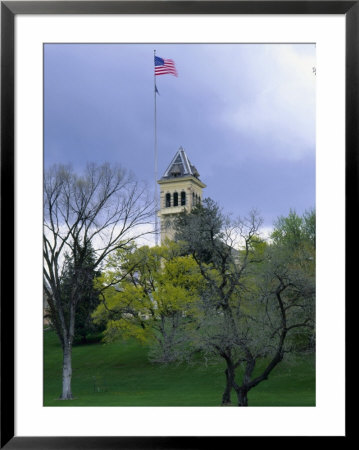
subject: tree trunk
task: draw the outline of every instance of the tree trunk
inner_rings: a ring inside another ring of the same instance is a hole
[[[238,406],[248,406],[248,396],[247,398],[248,389],[246,388],[241,387],[238,389],[236,389],[237,396],[238,398]]]
[[[230,376],[228,368],[225,370],[226,380],[226,387],[222,397],[222,405],[230,405],[231,403],[231,398],[232,382],[233,378]]]
[[[73,398],[71,389],[72,369],[72,347],[70,343],[65,343],[63,346],[63,365],[62,388],[62,394],[60,399],[65,400],[69,400]]]

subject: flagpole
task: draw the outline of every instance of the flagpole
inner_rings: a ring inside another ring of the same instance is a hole
[[[154,190],[155,212],[155,241],[156,247],[158,244],[158,218],[157,214],[159,209],[158,200],[158,190],[157,186],[158,166],[157,161],[158,157],[157,150],[157,118],[156,95],[156,83],[155,66],[154,68]],[[154,65],[155,63],[156,50],[154,50]]]

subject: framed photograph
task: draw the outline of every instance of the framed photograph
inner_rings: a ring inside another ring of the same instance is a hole
[[[201,448],[224,438],[346,436],[345,292],[350,290],[349,262],[353,246],[345,248],[345,236],[355,234],[350,212],[357,199],[359,6],[357,1],[250,1],[185,1],[35,2],[1,2],[1,412],[1,448]]]

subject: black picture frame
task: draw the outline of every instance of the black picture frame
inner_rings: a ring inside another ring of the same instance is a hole
[[[226,439],[240,439],[231,437],[89,437],[14,437],[14,284],[15,280],[14,267],[14,180],[14,33],[14,17],[19,14],[271,14],[345,14],[346,27],[346,236],[355,236],[356,224],[353,218],[353,205],[357,205],[358,199],[359,101],[359,1],[236,1],[160,1],[1,1],[1,180],[1,342],[1,435],[0,448],[13,449],[73,449],[86,448],[90,449],[139,448],[202,448],[227,444]],[[346,254],[346,296],[353,289],[355,277],[350,274],[355,269],[350,264],[355,251],[353,243],[349,245],[347,239]]]

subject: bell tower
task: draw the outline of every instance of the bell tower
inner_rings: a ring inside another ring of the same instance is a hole
[[[175,216],[185,210],[190,211],[196,205],[202,202],[202,189],[207,186],[199,179],[199,174],[195,166],[191,164],[184,149],[181,146],[176,153],[161,179],[157,181],[160,186],[160,208],[158,214],[161,224],[161,244],[166,238],[170,239],[174,239],[174,231],[171,226],[171,222]]]

